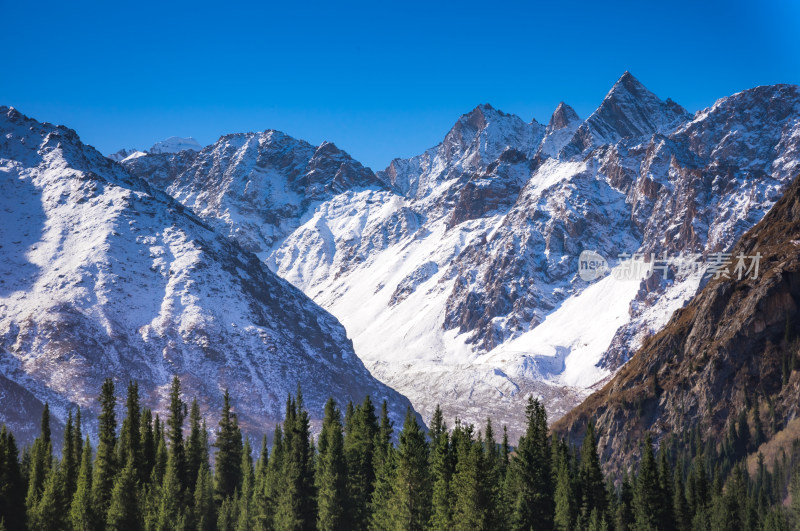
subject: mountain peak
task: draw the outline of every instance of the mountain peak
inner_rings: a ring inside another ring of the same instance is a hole
[[[682,107],[670,99],[663,101],[650,91],[627,70],[611,88],[596,111],[579,127],[571,141],[564,147],[563,154],[567,156],[574,156],[586,150],[627,138],[635,138],[648,137],[655,133],[665,133],[691,118],[690,114]]]
[[[551,117],[547,127],[547,133],[562,129],[581,119],[573,108],[562,101],[558,105]]]

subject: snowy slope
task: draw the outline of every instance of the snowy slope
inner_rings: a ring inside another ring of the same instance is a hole
[[[12,108],[1,107],[0,112],[0,372],[1,420],[26,433],[37,417],[30,414],[49,400],[57,418],[65,419],[67,406],[78,404],[91,413],[98,407],[95,398],[103,378],[113,376],[122,391],[129,378],[139,381],[146,405],[162,408],[172,374],[181,376],[187,397],[197,396],[213,427],[224,389],[229,388],[245,431],[254,437],[268,432],[280,415],[287,394],[301,385],[314,422],[320,421],[327,396],[360,401],[369,393],[377,401],[388,399],[396,422],[401,421],[409,401],[368,374],[338,321],[228,238],[218,234],[185,207],[80,142],[74,131],[29,119]],[[4,407],[14,402],[25,407]]]
[[[530,392],[543,396],[554,418],[568,410],[597,382],[619,367],[640,343],[692,297],[702,283],[701,275],[618,282],[608,277],[591,284],[577,277],[577,258],[583,250],[596,250],[617,267],[620,253],[707,253],[724,250],[765,214],[800,167],[800,89],[790,85],[762,86],[721,100],[693,117],[671,100],[662,101],[626,71],[594,113],[582,122],[566,104],[559,105],[546,127],[482,105],[458,119],[442,143],[411,159],[396,159],[375,178],[317,196],[300,209],[278,209],[266,193],[245,198],[230,189],[217,187],[214,157],[188,171],[176,166],[158,166],[153,155],[126,166],[156,184],[168,182],[169,192],[208,220],[222,220],[236,239],[246,239],[274,271],[304,291],[343,322],[359,356],[375,376],[406,394],[426,419],[440,402],[449,416],[480,423],[489,413],[518,433],[523,400]],[[264,178],[254,169],[261,152],[243,153],[237,165],[247,170],[241,182],[291,182],[284,167]],[[268,233],[258,228],[272,214],[284,229]]]

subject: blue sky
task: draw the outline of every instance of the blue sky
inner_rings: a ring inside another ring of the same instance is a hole
[[[3,51],[0,104],[12,105],[38,119],[64,124],[77,130],[84,141],[107,153],[122,147],[146,148],[169,135],[193,136],[205,145],[226,133],[274,128],[315,143],[331,140],[374,169],[382,169],[392,158],[412,156],[439,142],[459,115],[486,101],[499,109],[545,123],[560,100],[568,102],[584,118],[597,106],[613,83],[627,69],[663,99],[671,97],[691,111],[706,107],[719,98],[759,84],[800,83],[800,6],[791,0],[762,1],[582,2],[519,2],[500,0],[484,2],[254,2],[246,7],[237,2],[36,2],[0,0],[0,47]]]

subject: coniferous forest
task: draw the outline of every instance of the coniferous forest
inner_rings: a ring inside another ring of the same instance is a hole
[[[696,431],[663,439],[657,452],[648,434],[641,443],[641,457],[637,469],[618,477],[604,477],[594,430],[590,427],[580,447],[572,447],[549,434],[545,407],[531,398],[525,412],[528,428],[516,447],[510,447],[506,430],[498,435],[490,420],[481,428],[458,423],[448,428],[438,407],[427,433],[409,410],[400,431],[388,420],[386,402],[378,412],[368,396],[362,404],[347,404],[343,412],[333,398],[328,401],[320,435],[313,439],[300,390],[287,399],[285,421],[275,428],[270,449],[265,436],[256,449],[243,437],[226,392],[213,444],[196,400],[190,406],[182,401],[180,380],[174,378],[166,420],[140,405],[137,383],[129,383],[120,423],[117,418],[118,401],[112,380],[105,380],[99,398],[101,409],[96,447],[82,434],[80,409],[68,415],[60,456],[54,455],[47,405],[41,418],[41,433],[30,447],[20,450],[12,433],[3,427],[0,436],[0,530],[162,530],[337,529],[636,530],[796,530],[800,524],[800,482],[794,471],[798,444],[768,466],[760,456],[755,473],[748,472],[736,446],[745,445],[750,429],[739,424],[723,442],[702,441]],[[790,492],[795,502],[783,504]]]

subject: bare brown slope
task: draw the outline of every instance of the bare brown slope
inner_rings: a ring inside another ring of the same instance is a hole
[[[769,438],[800,411],[800,371],[793,372],[787,383],[783,383],[782,366],[787,355],[797,356],[797,343],[785,339],[797,338],[800,327],[800,179],[798,177],[762,221],[744,235],[733,249],[732,256],[762,254],[758,278],[712,280],[690,304],[675,313],[665,328],[645,344],[610,382],[553,425],[553,431],[577,441],[582,437],[588,421],[594,420],[601,436],[599,442],[601,454],[611,472],[628,466],[637,456],[639,439],[649,430],[656,440],[671,432],[677,433],[699,426],[704,437],[719,440],[727,425],[749,403],[752,408],[751,415],[759,414]]]

